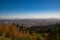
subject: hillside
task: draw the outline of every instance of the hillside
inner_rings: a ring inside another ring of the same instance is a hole
[[[42,26],[35,26],[27,27],[23,27],[23,25],[19,26],[21,25],[13,23],[12,24],[8,24],[2,23],[4,24],[0,24],[0,40],[60,40],[60,24],[58,24],[58,23],[44,26],[40,25]]]

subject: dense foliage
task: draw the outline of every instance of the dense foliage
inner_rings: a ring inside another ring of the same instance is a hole
[[[43,25],[39,26],[35,26],[27,27],[23,27],[23,25],[19,26],[18,24],[13,23],[11,24],[0,24],[0,40],[60,40],[60,24],[56,24],[58,23],[49,25],[41,26]]]

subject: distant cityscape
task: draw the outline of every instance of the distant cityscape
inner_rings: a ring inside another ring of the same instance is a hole
[[[5,23],[9,24],[14,23],[21,25],[23,25],[25,27],[36,26],[38,26],[43,25],[41,26],[49,25],[53,24],[58,23],[60,24],[60,19],[13,19],[15,20],[9,19],[11,20],[7,19],[3,19],[5,20],[0,20],[0,23]]]

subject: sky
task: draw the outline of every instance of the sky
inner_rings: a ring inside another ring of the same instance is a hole
[[[0,18],[3,19],[20,19],[23,18],[21,19],[32,18],[60,18],[60,0],[0,0]]]

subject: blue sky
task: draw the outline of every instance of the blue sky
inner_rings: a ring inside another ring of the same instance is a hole
[[[12,19],[11,18],[13,19],[16,18],[60,18],[59,14],[60,16],[60,0],[0,0],[0,18]]]

